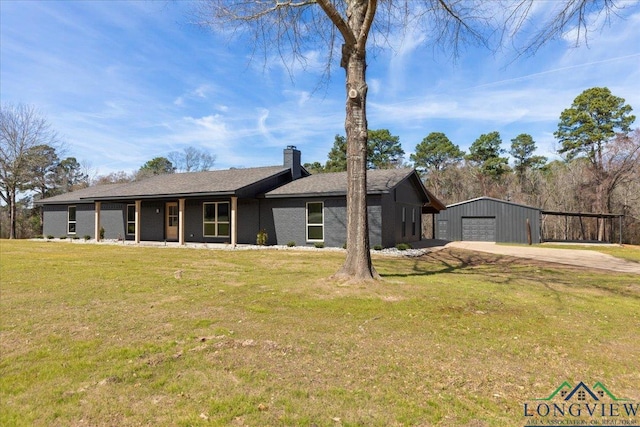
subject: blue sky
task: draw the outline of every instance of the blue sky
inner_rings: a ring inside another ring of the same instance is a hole
[[[281,164],[283,147],[295,144],[302,152],[302,162],[325,161],[336,134],[344,134],[344,71],[335,66],[330,84],[317,90],[320,74],[314,51],[309,53],[309,68],[288,70],[273,58],[251,60],[251,47],[190,24],[189,2],[113,1],[25,1],[1,0],[0,5],[0,90],[2,102],[31,104],[39,109],[66,142],[67,154],[91,166],[96,174],[136,170],[149,159],[192,146],[217,155],[215,169]],[[443,132],[465,151],[480,134],[499,130],[505,150],[519,133],[531,133],[542,154],[553,158],[556,146],[553,136],[561,112],[585,89],[603,85],[628,102],[640,118],[640,4],[636,1],[619,1],[625,7],[616,18],[576,47],[572,31],[541,48],[535,55],[514,60],[514,52],[507,48],[497,53],[474,47],[464,49],[455,63],[448,57],[418,43],[423,35],[390,36],[391,48],[369,56],[368,128],[385,128],[399,136],[407,157],[429,132]]]

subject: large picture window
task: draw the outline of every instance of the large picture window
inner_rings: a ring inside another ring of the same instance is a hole
[[[324,219],[323,208],[324,210],[323,202],[308,202],[306,206],[306,219],[307,241],[324,241]]]
[[[206,237],[229,237],[230,233],[230,206],[229,202],[212,202],[203,204],[203,235]]]
[[[134,235],[135,233],[135,217],[136,209],[135,205],[127,205],[127,226],[126,230],[128,235]]]
[[[76,227],[77,223],[76,218],[76,206],[69,206],[68,209],[68,234],[76,234]]]

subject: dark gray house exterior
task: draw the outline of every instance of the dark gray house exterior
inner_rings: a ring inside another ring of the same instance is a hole
[[[346,238],[346,193],[347,181],[346,172],[313,175],[292,182],[266,193],[263,203],[269,218],[268,229],[273,229],[278,242],[323,242],[328,246],[344,246]],[[423,206],[434,207],[439,210],[445,207],[425,189],[418,175],[413,169],[368,170],[367,177],[368,211],[370,242],[371,246],[391,247],[402,242],[409,243],[421,240]],[[318,212],[316,218],[312,218],[314,212]]]
[[[41,200],[44,220],[44,235],[97,238],[103,229],[103,238],[139,241],[163,241],[242,244],[255,244],[258,231],[265,230],[269,237],[267,244],[313,245],[320,242],[327,246],[342,246],[346,239],[346,173],[310,175],[300,164],[300,152],[293,146],[284,150],[284,164],[278,166],[160,175],[130,183],[96,186]],[[438,212],[445,207],[424,187],[414,169],[390,169],[368,171],[368,203],[371,245],[392,246],[401,243],[421,240],[421,212]]]
[[[488,197],[482,197],[446,206],[446,210],[435,215],[435,238],[452,241],[482,241],[499,242],[528,243],[529,233],[531,237],[531,243],[540,243],[541,239],[540,232],[540,209]]]

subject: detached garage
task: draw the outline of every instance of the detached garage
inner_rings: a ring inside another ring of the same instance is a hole
[[[506,201],[487,197],[482,197],[450,205],[444,210],[435,216],[436,238],[451,241],[480,241],[499,242],[528,243],[530,234],[532,243],[540,243],[540,210],[535,208]]]

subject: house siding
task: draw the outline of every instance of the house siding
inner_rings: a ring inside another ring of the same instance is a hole
[[[419,195],[415,187],[409,180],[405,180],[398,185],[390,194],[383,196],[385,200],[383,204],[385,211],[383,217],[385,221],[382,247],[389,247],[394,246],[399,243],[409,243],[420,241],[422,237],[422,220],[421,209],[424,201]],[[404,231],[403,229],[402,212],[405,208],[405,214]],[[415,227],[413,227],[412,219],[415,214]]]
[[[308,202],[324,202],[324,246],[329,247],[342,247],[346,242],[346,199],[342,197],[320,197],[318,198],[265,199],[260,200],[260,224],[267,232],[269,236],[268,244],[285,245],[292,241],[298,246],[313,246],[316,242],[306,242],[306,207]],[[382,244],[382,222],[381,218],[382,212],[379,196],[370,196],[368,200],[369,233],[371,245]]]
[[[291,172],[288,172],[270,177],[254,184],[248,186],[240,190],[235,194],[241,199],[252,198],[258,195],[269,191],[273,189],[283,185],[291,181]]]
[[[56,237],[67,236],[68,212],[68,206],[76,206],[76,233],[71,236],[81,237],[90,236],[90,238],[95,238],[95,207],[94,203],[80,203],[76,204],[44,205],[43,208],[44,226],[43,231],[44,236],[52,236]],[[125,218],[124,205],[120,203],[103,203],[101,209],[101,215],[100,222],[101,226],[105,231],[105,239],[112,239],[123,238],[125,231]]]
[[[76,206],[76,235],[80,237],[87,235],[94,238],[95,204],[87,200],[102,200],[100,218],[106,239],[135,239],[135,234],[127,234],[127,206],[141,199],[139,213],[140,239],[144,241],[167,241],[166,221],[167,203],[179,203],[179,197],[184,197],[184,238],[185,242],[230,243],[231,236],[205,237],[203,228],[203,204],[213,202],[231,202],[231,193],[237,197],[237,244],[255,244],[258,232],[263,229],[268,233],[268,245],[294,243],[300,246],[313,246],[316,242],[307,240],[307,202],[323,202],[323,244],[328,247],[343,247],[346,242],[347,220],[346,197],[342,186],[346,176],[334,175],[319,181],[319,185],[303,182],[308,172],[294,168],[294,175],[303,174],[302,180],[292,181],[292,171],[269,168],[270,175],[265,177],[264,171],[257,174],[260,178],[248,184],[246,179],[236,188],[222,186],[220,191],[207,196],[197,192],[180,193],[176,190],[167,195],[153,196],[161,191],[152,185],[150,194],[133,192],[130,186],[137,190],[147,190],[142,183],[123,184],[126,190],[118,196],[121,187],[96,188],[94,194],[88,190],[43,204],[45,224],[43,233],[58,237],[67,235],[67,206]],[[370,246],[392,247],[401,242],[420,241],[422,224],[421,207],[429,200],[415,171],[383,171],[373,180],[367,197]],[[295,181],[299,190],[279,194],[274,189],[290,183],[295,186]],[[289,157],[285,154],[285,164],[298,164],[295,150]],[[183,185],[187,175],[176,178],[179,184]],[[244,172],[231,173],[237,180]],[[404,209],[406,220],[403,227],[402,214]],[[207,182],[198,182],[198,186],[206,186]],[[75,204],[74,197],[83,201]],[[411,222],[415,212],[416,223]]]
[[[257,235],[257,234],[262,227],[260,212],[261,201],[254,199],[242,199],[238,201],[238,215],[237,220],[238,224],[237,231],[237,235],[238,243],[245,244],[255,244]],[[270,234],[268,243],[271,244],[272,237]]]
[[[463,240],[463,220],[470,219],[495,218],[495,242],[528,243],[526,220],[530,223],[532,243],[540,243],[540,213],[539,209],[491,199],[480,199],[447,207],[447,209],[436,215],[437,238],[454,241]]]
[[[212,238],[204,238],[203,221],[203,204],[206,200],[185,200],[184,227],[184,231],[185,241],[190,242],[202,242]]]
[[[140,235],[140,240],[157,241],[161,241],[165,239],[164,226],[165,220],[164,209],[165,203],[158,201],[142,201],[140,208],[140,222],[141,226]],[[129,235],[128,239],[134,239],[136,235]],[[126,210],[124,210],[122,214],[126,215]],[[157,209],[160,212],[156,213]]]

